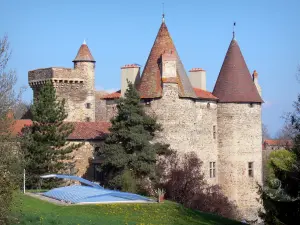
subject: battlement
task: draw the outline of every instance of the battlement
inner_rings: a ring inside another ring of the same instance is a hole
[[[46,81],[50,81],[56,86],[60,84],[80,84],[84,83],[84,79],[80,78],[79,73],[78,71],[70,68],[56,67],[51,67],[49,68],[45,68],[34,70],[28,72],[29,82],[30,87],[34,87],[39,86],[45,84]]]
[[[75,79],[77,78],[72,79],[68,79],[64,78],[60,79],[54,78],[47,78],[43,79],[39,79],[30,81],[29,82],[30,87],[34,88],[35,87],[44,85],[47,81],[48,81],[52,82],[55,87],[57,87],[61,86],[65,84],[83,84],[84,82],[84,80],[82,79]]]

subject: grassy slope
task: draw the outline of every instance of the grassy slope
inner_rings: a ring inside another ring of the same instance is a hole
[[[33,225],[38,224],[42,224],[46,225],[51,224],[89,225],[96,224],[106,225],[125,224],[168,224],[172,225],[176,224],[189,225],[195,224],[208,225],[215,225],[219,224],[226,225],[236,225],[240,223],[226,219],[213,215],[202,213],[187,209],[177,204],[167,201],[161,204],[117,204],[95,205],[59,206],[54,204],[27,196],[19,194],[16,197],[16,204],[18,205],[15,209],[16,212],[22,211],[23,222],[20,224],[28,224]]]

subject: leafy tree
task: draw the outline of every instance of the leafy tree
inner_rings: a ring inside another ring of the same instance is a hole
[[[294,153],[290,151],[283,149],[279,149],[281,150],[276,150],[271,152],[269,158],[267,162],[267,173],[268,175],[267,179],[269,183],[274,181],[275,178],[276,180],[275,174],[278,169],[282,171],[290,171],[292,170],[292,166],[295,162],[296,157]]]
[[[110,133],[105,141],[103,150],[97,154],[104,160],[100,167],[100,171],[103,171],[104,177],[104,184],[112,188],[122,189],[124,184],[128,184],[123,180],[129,177],[137,180],[137,185],[147,180],[152,182],[155,181],[156,175],[156,167],[157,155],[161,155],[167,153],[169,150],[167,145],[154,142],[155,133],[161,130],[161,126],[156,121],[156,119],[146,114],[140,100],[139,94],[130,81],[128,84],[128,88],[125,94],[125,98],[120,98],[117,104],[118,114],[111,121],[112,125],[110,129]],[[134,187],[130,187],[131,191],[135,189]]]
[[[26,168],[27,178],[26,183],[29,188],[35,188],[40,187],[41,183],[40,175],[51,173],[62,173],[69,172],[70,168],[74,166],[74,162],[71,153],[76,149],[80,147],[80,144],[71,144],[67,142],[67,137],[73,132],[73,124],[62,122],[67,118],[67,114],[65,110],[65,100],[60,101],[56,96],[56,92],[53,86],[50,82],[47,82],[41,89],[31,108],[33,125],[24,129],[23,134],[21,138],[22,148],[25,154]],[[43,181],[42,186],[46,188],[50,188],[58,185],[60,181],[56,180],[48,180]]]
[[[265,189],[260,190],[263,203],[265,210],[266,211],[261,213],[261,216],[264,220],[266,224],[284,224],[286,225],[295,224],[296,221],[300,221],[300,94],[296,103],[294,104],[295,112],[291,114],[290,118],[293,128],[296,132],[293,141],[293,145],[290,157],[281,162],[272,160],[271,164],[274,174],[274,178]],[[286,158],[286,155],[281,155]]]
[[[13,202],[13,192],[19,187],[22,171],[22,156],[19,147],[14,139],[10,135],[10,131],[14,121],[9,111],[17,105],[20,99],[21,93],[17,94],[14,91],[17,79],[15,71],[7,68],[7,64],[10,58],[11,54],[8,38],[9,37],[5,36],[0,39],[0,224],[4,225],[9,224],[11,215],[11,210]]]

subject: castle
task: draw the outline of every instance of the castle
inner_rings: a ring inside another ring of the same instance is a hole
[[[109,121],[116,113],[116,100],[124,95],[127,85],[126,79],[134,83],[140,94],[142,103],[145,107],[146,112],[157,117],[164,129],[156,140],[170,144],[171,148],[183,153],[191,151],[195,151],[203,162],[203,170],[206,180],[211,184],[220,184],[226,196],[235,201],[244,218],[251,220],[256,218],[259,205],[256,199],[257,195],[257,189],[256,182],[262,184],[262,141],[261,106],[263,102],[256,72],[251,76],[234,35],[231,41],[218,77],[213,92],[206,91],[206,71],[199,68],[191,69],[188,77],[177,52],[165,22],[163,19],[145,66],[140,77],[140,67],[135,64],[129,64],[121,67],[121,90],[110,94],[102,94],[95,90],[95,61],[85,41],[81,46],[74,61],[74,69],[54,67],[29,71],[29,83],[35,95],[43,84],[49,80],[53,83],[59,98],[65,98],[68,115],[67,121],[76,123],[75,130],[69,139],[73,141],[85,140],[86,144],[77,154],[78,166],[80,170],[79,175],[83,175],[93,157],[94,148],[100,148],[103,141],[102,135],[108,132]]]

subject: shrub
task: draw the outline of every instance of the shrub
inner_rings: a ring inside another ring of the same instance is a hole
[[[127,169],[127,170],[124,171],[121,178],[122,182],[122,191],[126,192],[137,193],[137,184],[136,179],[132,171]]]
[[[185,153],[181,159],[177,153],[172,154],[169,158],[163,159],[158,166],[160,169],[164,168],[166,172],[163,177],[165,182],[160,185],[166,190],[166,198],[182,204],[186,207],[193,209],[211,213],[230,218],[236,218],[236,214],[237,210],[235,205],[223,194],[220,187],[216,185],[211,186],[207,184],[201,169],[202,165],[202,161],[197,156],[195,152]]]

